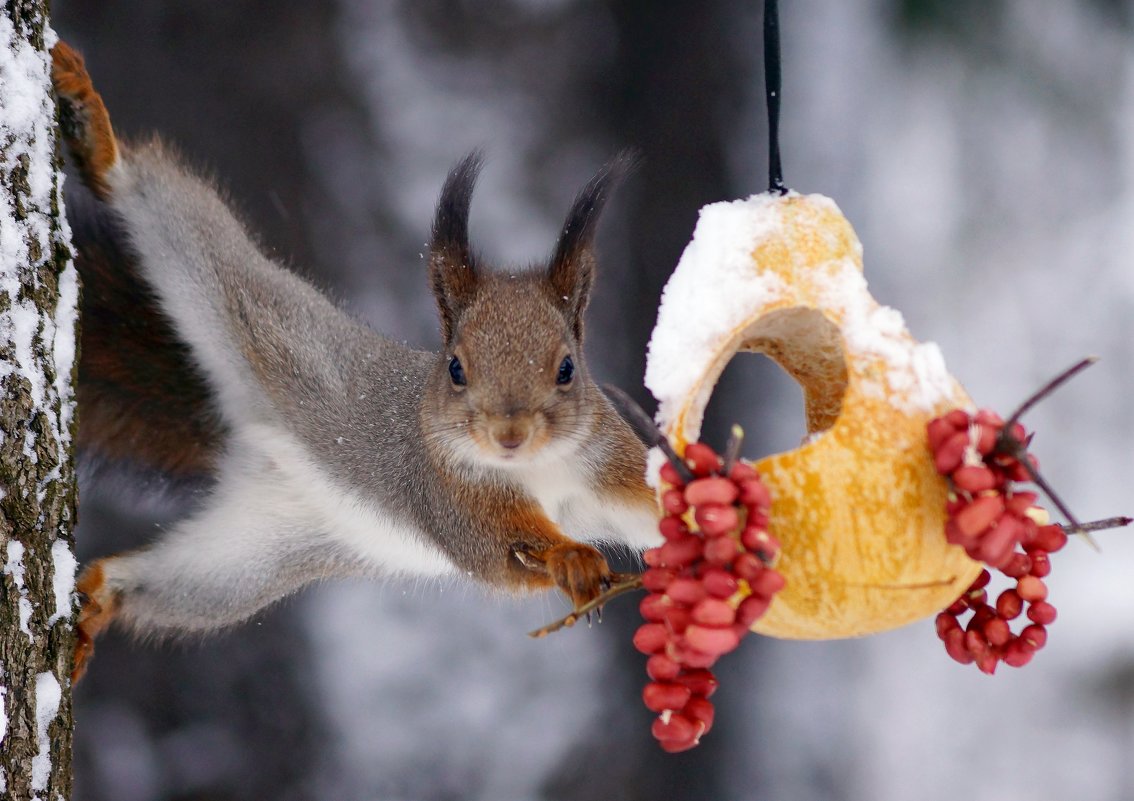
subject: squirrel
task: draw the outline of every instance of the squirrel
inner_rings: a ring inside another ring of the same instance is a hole
[[[61,41],[51,50],[62,132],[80,177],[96,199],[74,210],[76,255],[95,322],[86,319],[79,381],[80,445],[173,470],[212,470],[217,480],[202,507],[144,548],[93,561],[79,576],[81,598],[73,678],[80,678],[93,652],[94,638],[114,620],[139,634],[159,636],[205,632],[237,623],[317,579],[353,576],[464,574],[491,587],[519,591],[558,587],[578,609],[610,585],[612,574],[601,551],[564,533],[641,548],[659,542],[655,498],[645,482],[646,448],[589,376],[583,353],[584,313],[595,276],[594,234],[601,210],[625,165],[619,158],[599,170],[574,199],[551,258],[542,269],[503,272],[491,269],[469,245],[468,214],[481,159],[469,155],[447,175],[433,220],[427,272],[439,313],[443,349],[435,353],[414,350],[380,335],[345,313],[306,281],[263,255],[211,183],[196,176],[160,141],[128,145],[119,141],[79,54]],[[108,375],[126,350],[134,364]]]

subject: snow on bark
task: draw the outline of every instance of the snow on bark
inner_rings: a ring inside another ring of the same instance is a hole
[[[76,562],[73,554],[74,478],[71,455],[74,400],[72,385],[76,354],[78,279],[69,251],[70,234],[63,216],[56,152],[54,100],[51,93],[49,48],[56,38],[47,24],[44,1],[8,4],[0,17],[0,546],[0,702],[0,790],[6,798],[58,801],[70,795],[71,707],[69,679]]]

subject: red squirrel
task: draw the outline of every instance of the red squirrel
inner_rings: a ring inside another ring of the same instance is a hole
[[[593,238],[599,215],[622,168],[617,161],[605,167],[577,194],[547,265],[527,271],[494,271],[469,247],[468,214],[480,159],[470,155],[452,170],[442,188],[433,223],[427,274],[439,310],[442,350],[420,352],[381,336],[340,310],[315,288],[263,255],[216,191],[157,141],[128,146],[116,139],[106,110],[77,53],[61,42],[51,52],[63,134],[82,180],[97,198],[73,224],[91,320],[86,320],[79,383],[80,445],[114,456],[131,456],[167,470],[214,470],[216,483],[203,506],[147,547],[95,561],[82,571],[75,677],[82,675],[98,633],[115,620],[147,636],[202,632],[234,624],[317,579],[345,576],[464,574],[489,586],[516,592],[558,586],[577,607],[599,595],[612,577],[603,554],[577,537],[643,547],[657,541],[655,500],[644,480],[646,449],[591,379],[583,355],[583,315],[595,276]],[[133,362],[126,375],[110,375],[126,349]],[[113,310],[130,292],[151,302]]]

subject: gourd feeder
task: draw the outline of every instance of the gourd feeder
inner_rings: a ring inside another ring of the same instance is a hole
[[[678,454],[698,438],[703,414],[718,378],[735,353],[746,351],[767,354],[798,382],[804,391],[808,436],[799,448],[754,463],[773,496],[767,529],[783,545],[778,566],[788,583],[753,629],[767,635],[806,639],[848,637],[884,631],[936,613],[957,599],[978,575],[982,567],[944,537],[948,483],[937,471],[926,438],[927,422],[953,408],[973,408],[969,397],[947,371],[937,346],[914,341],[898,312],[878,304],[868,292],[862,269],[862,247],[852,227],[831,199],[788,192],[783,183],[779,151],[780,56],[776,3],[765,3],[764,49],[769,129],[769,192],[741,201],[712,204],[702,209],[695,233],[666,287],[647,361],[646,384],[659,402],[658,423]]]

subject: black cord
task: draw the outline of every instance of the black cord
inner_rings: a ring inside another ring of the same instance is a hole
[[[782,81],[778,10],[777,0],[765,0],[764,9],[764,51],[765,85],[768,117],[769,167],[769,192],[775,192],[782,195],[788,192],[783,177],[779,143],[779,118],[781,87]]]

